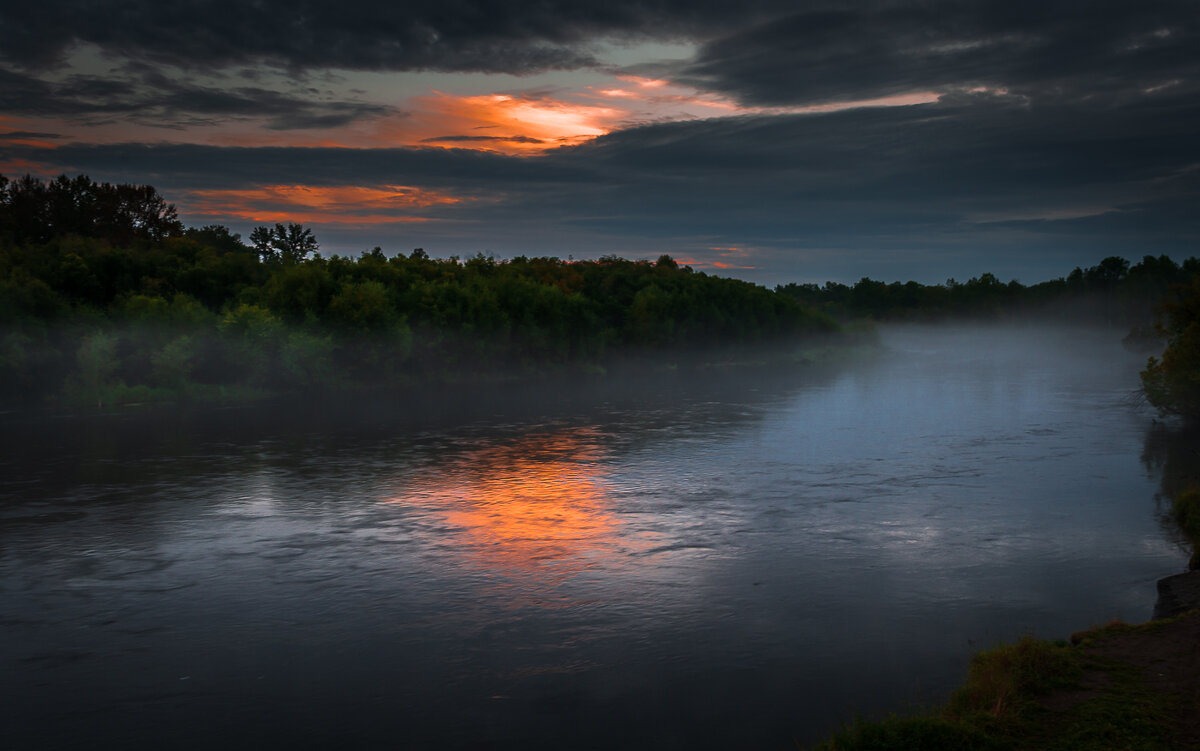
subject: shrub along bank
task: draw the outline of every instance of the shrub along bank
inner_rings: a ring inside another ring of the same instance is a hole
[[[1028,638],[979,653],[971,663],[965,684],[942,706],[919,716],[892,716],[877,722],[860,721],[841,730],[816,748],[820,751],[968,751],[976,750],[1053,751],[1169,751],[1200,747],[1200,718],[1195,711],[1200,682],[1200,656],[1194,646],[1200,639],[1200,610],[1177,617],[1136,626],[1118,623],[1073,635],[1070,642],[1052,642]]]

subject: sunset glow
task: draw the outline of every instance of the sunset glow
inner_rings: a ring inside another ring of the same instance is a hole
[[[629,83],[633,83],[644,88],[660,88],[670,85],[669,81],[662,79],[656,79],[630,75],[618,75],[616,79]]]
[[[0,174],[7,176],[17,176],[26,174],[50,176],[50,171],[46,170],[46,165],[28,160],[19,159],[0,160]]]
[[[768,107],[743,105],[729,97],[711,92],[704,92],[688,86],[672,83],[666,80],[620,75],[615,79],[626,86],[594,87],[588,91],[591,96],[607,99],[619,99],[629,111],[629,123],[703,119],[742,115],[817,114],[864,107],[882,107],[903,106],[936,102],[941,96],[936,92],[924,91],[871,99],[833,102],[813,105]]]
[[[413,103],[417,106],[416,127],[412,131],[408,122],[396,123],[411,144],[425,146],[480,149],[510,154],[527,154],[583,142],[608,133],[627,115],[626,111],[612,107],[575,103],[556,98],[497,94],[458,96],[437,92],[430,96],[417,98]]]
[[[5,139],[7,144],[28,146],[41,149],[54,149],[58,144],[38,136],[38,134],[33,134],[28,136],[10,137]]]
[[[689,266],[698,269],[712,268],[724,270],[753,270],[757,267],[746,262],[752,255],[752,249],[738,246],[718,246],[707,248],[703,254],[703,258],[697,258],[693,256],[680,256],[675,259],[679,264]]]
[[[258,188],[237,190],[199,190],[192,193],[189,202],[189,213],[204,215],[234,217],[256,222],[376,223],[429,221],[427,217],[413,216],[400,212],[458,203],[463,199],[434,191],[406,186],[381,186],[377,188],[354,186],[269,185]]]

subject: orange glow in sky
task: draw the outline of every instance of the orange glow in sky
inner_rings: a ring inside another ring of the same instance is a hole
[[[0,146],[9,145],[16,145],[48,150],[56,149],[60,144],[37,134],[46,130],[45,126],[31,123],[27,120],[0,114]],[[18,177],[28,173],[36,176],[51,177],[54,171],[44,164],[27,159],[14,157],[0,161],[0,173],[10,178]],[[3,138],[6,134],[19,133],[25,133],[29,135]]]
[[[838,102],[798,107],[746,107],[720,94],[708,93],[659,79],[622,75],[613,78],[614,85],[586,87],[577,91],[563,91],[552,96],[545,94],[487,94],[460,96],[439,92],[407,101],[408,117],[381,121],[379,136],[393,144],[487,150],[513,155],[534,155],[554,148],[582,143],[625,127],[641,123],[754,114],[814,114],[858,107],[911,105],[936,101],[939,96],[932,92],[919,92],[856,102]]]
[[[497,443],[455,458],[426,477],[419,478],[391,503],[424,506],[461,531],[472,554],[484,565],[552,584],[587,568],[588,562],[606,554],[615,541],[618,521],[610,510],[604,475],[602,436],[596,429],[583,427],[525,436],[503,444]]]
[[[14,138],[6,139],[4,143],[29,146],[37,148],[50,149],[56,148],[58,144],[41,138],[31,137],[20,137]]]
[[[644,88],[661,88],[669,85],[669,81],[662,79],[655,79],[632,75],[618,75],[616,78],[621,81],[635,84]]]
[[[614,107],[577,103],[546,96],[526,96],[502,94],[459,96],[436,92],[432,95],[415,98],[416,114],[410,119],[396,123],[402,138],[412,145],[490,150],[511,154],[531,154],[566,145],[580,143],[608,133],[628,115],[625,111]]]
[[[375,224],[380,223],[429,221],[426,217],[400,213],[433,206],[460,203],[463,199],[439,192],[406,186],[383,186],[377,187],[343,186],[333,187],[298,185],[271,185],[253,189],[231,190],[198,190],[191,193],[187,203],[188,213],[215,216],[230,216],[256,222],[353,223]]]
[[[751,249],[738,246],[717,246],[708,248],[719,260],[703,260],[690,257],[685,258],[681,257],[676,258],[677,263],[700,269],[709,268],[741,270],[753,270],[757,267],[745,263],[753,253]],[[708,253],[704,255],[711,257]]]
[[[37,163],[24,159],[13,159],[5,161],[0,161],[0,173],[10,178],[19,177],[28,174],[50,177],[52,171],[47,171],[46,165]]]

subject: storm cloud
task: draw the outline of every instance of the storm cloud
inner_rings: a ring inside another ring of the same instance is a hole
[[[247,86],[222,87],[178,80],[153,71],[134,76],[72,75],[54,83],[23,72],[0,70],[0,109],[11,115],[61,116],[85,120],[114,115],[130,115],[131,119],[164,127],[216,118],[237,117],[264,119],[267,128],[282,130],[343,125],[361,118],[378,116],[392,112],[392,108],[369,103]]]
[[[745,275],[766,280],[891,274],[931,281],[988,270],[1032,282],[1113,253],[1193,255],[1200,232],[1193,206],[1200,197],[1200,15],[1190,3],[865,2],[706,4],[666,2],[513,4],[494,2],[299,4],[263,3],[82,3],[73,8],[9,7],[0,11],[0,110],[41,120],[7,123],[10,135],[0,137],[0,161],[157,185],[187,213],[189,196],[272,186],[409,186],[447,199],[407,211],[422,224],[318,227],[328,244],[342,249],[423,244],[434,252],[694,254],[737,247]],[[501,92],[485,88],[403,101],[355,87],[351,70],[394,71],[409,85],[428,71],[527,75],[578,70],[622,85],[587,83],[571,94],[569,76],[528,91],[510,76]],[[207,131],[201,143],[167,139],[91,142],[77,134],[45,143],[12,134],[59,133],[58,123],[122,120],[169,130],[228,121],[256,123],[265,147],[222,145],[219,132]],[[611,62],[611,48],[650,43],[676,44],[675,59]],[[284,146],[287,131],[357,128],[335,146]],[[95,46],[106,63],[91,70],[63,65],[79,44]],[[620,116],[623,101],[677,107],[663,116]],[[525,122],[587,135],[560,139],[520,128]],[[405,122],[448,116],[402,140]],[[475,112],[506,106],[504,121],[479,119]]]
[[[1078,3],[1052,0],[1034,3],[991,2],[871,3],[815,8],[738,31],[707,43],[680,77],[704,87],[730,93],[746,102],[771,105],[866,99],[917,90],[953,91],[980,88],[999,89],[1035,100],[1083,100],[1101,97],[1117,102],[1159,87],[1176,87],[1191,91],[1200,65],[1200,16],[1191,2],[1118,2]]]
[[[33,66],[53,65],[74,44],[84,43],[120,51],[124,56],[180,65],[201,64],[213,66],[266,62],[297,68],[330,67],[351,69],[472,71],[520,73],[547,69],[585,66],[596,62],[587,46],[598,38],[699,38],[734,23],[778,14],[787,3],[711,4],[667,0],[643,2],[570,2],[562,0],[534,3],[459,0],[448,2],[441,0],[396,3],[379,0],[332,4],[316,0],[244,2],[237,0],[201,0],[184,4],[164,4],[147,0],[97,3],[83,0],[52,4],[9,4],[0,14],[0,54],[10,62]]]

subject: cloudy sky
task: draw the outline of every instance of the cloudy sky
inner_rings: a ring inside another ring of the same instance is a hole
[[[1200,255],[1200,7],[1194,1],[774,2],[703,3],[690,0],[543,0],[539,2],[298,0],[53,0],[0,5],[0,173],[86,174],[98,180],[154,184],[192,225],[222,223],[245,235],[257,224],[294,220],[313,227],[325,251],[354,254],[377,245],[392,253],[423,247],[432,255],[674,256],[700,269],[768,283],[876,278],[935,282],[987,272],[1032,283],[1112,255]]]

